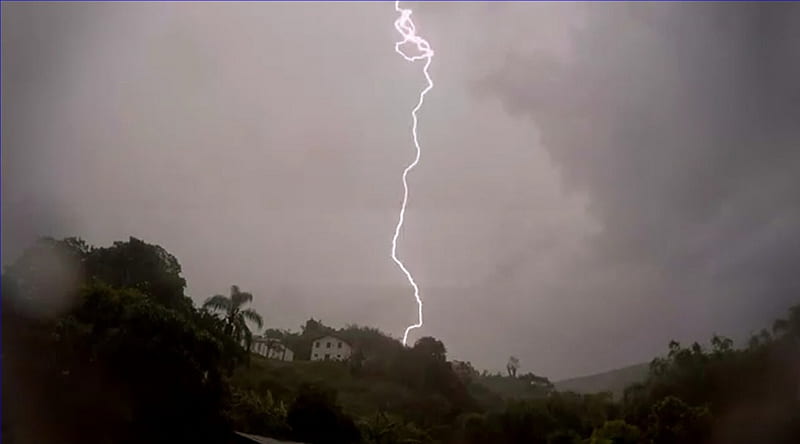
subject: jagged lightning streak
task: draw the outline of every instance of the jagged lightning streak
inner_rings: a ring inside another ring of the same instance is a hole
[[[421,91],[417,105],[412,109],[412,132],[416,153],[414,161],[407,166],[403,172],[402,177],[404,192],[400,213],[392,241],[391,257],[400,268],[406,276],[414,291],[414,295],[418,306],[418,322],[408,326],[403,334],[403,345],[407,344],[408,335],[410,331],[423,325],[423,305],[418,286],[413,277],[402,261],[398,258],[396,253],[399,234],[404,222],[405,212],[408,200],[409,190],[407,179],[408,173],[419,163],[421,151],[417,133],[418,118],[417,113],[423,104],[426,93],[432,89],[434,85],[428,71],[434,53],[427,41],[416,34],[415,26],[411,18],[412,10],[400,8],[400,0],[395,0],[395,9],[400,15],[393,24],[402,37],[402,40],[395,43],[395,51],[408,61],[413,62],[420,60],[425,60],[423,71],[428,85]],[[412,44],[420,54],[410,56],[403,52],[401,47],[406,44]]]

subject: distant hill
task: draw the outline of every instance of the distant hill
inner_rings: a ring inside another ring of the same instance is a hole
[[[579,393],[595,393],[607,391],[612,392],[615,398],[619,399],[622,395],[625,388],[630,385],[638,382],[642,382],[646,379],[649,367],[649,363],[642,363],[609,371],[581,377],[573,378],[555,382],[555,388],[559,391],[573,391]]]

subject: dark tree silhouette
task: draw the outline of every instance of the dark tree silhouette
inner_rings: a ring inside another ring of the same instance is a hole
[[[232,285],[230,291],[230,297],[219,295],[215,295],[205,301],[202,307],[221,314],[226,324],[226,332],[238,342],[244,342],[246,349],[249,350],[252,340],[252,333],[247,324],[249,322],[256,325],[259,330],[263,327],[263,319],[256,311],[250,308],[243,308],[243,306],[253,301],[253,294],[246,292],[242,292],[237,285]]]

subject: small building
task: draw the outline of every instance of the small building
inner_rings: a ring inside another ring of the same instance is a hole
[[[352,347],[350,343],[340,337],[333,335],[325,335],[313,341],[310,356],[311,361],[328,360],[343,361],[349,359],[352,353]]]
[[[268,359],[274,359],[284,361],[293,361],[294,355],[293,351],[290,349],[278,339],[274,338],[260,337],[254,337],[251,344],[250,350],[251,352],[267,358]]]

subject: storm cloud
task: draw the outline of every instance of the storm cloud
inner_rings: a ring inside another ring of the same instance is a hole
[[[602,229],[591,241],[593,270],[604,270],[624,287],[646,278],[648,285],[628,291],[630,299],[645,300],[654,324],[697,335],[710,326],[730,333],[752,327],[752,318],[764,319],[798,298],[800,282],[795,272],[800,264],[800,84],[795,80],[800,77],[800,8],[775,5],[586,5],[581,27],[572,33],[568,52],[525,54],[509,47],[502,67],[479,81],[479,92],[498,97],[512,114],[528,117],[541,131],[542,143],[564,176],[565,184],[589,195],[591,212],[601,221]],[[623,305],[618,306],[620,318],[630,315]],[[604,298],[603,287],[595,289]]]
[[[800,8],[790,4],[432,4],[415,5],[415,22],[437,52],[430,70],[436,83],[421,112],[422,163],[410,174],[411,200],[398,251],[418,279],[426,305],[426,325],[418,334],[442,338],[452,358],[472,361],[478,367],[500,369],[510,353],[521,357],[523,370],[558,378],[644,361],[663,351],[669,339],[703,340],[715,332],[742,339],[799,300],[800,243]],[[294,328],[311,316],[333,325],[371,324],[397,336],[416,316],[412,294],[388,254],[402,191],[400,172],[413,155],[408,114],[424,81],[419,68],[394,54],[393,7],[385,3],[290,4],[3,4],[2,204],[3,264],[7,264],[37,235],[78,235],[97,245],[134,236],[162,245],[180,259],[196,302],[235,283],[257,295],[255,305],[270,326]]]

